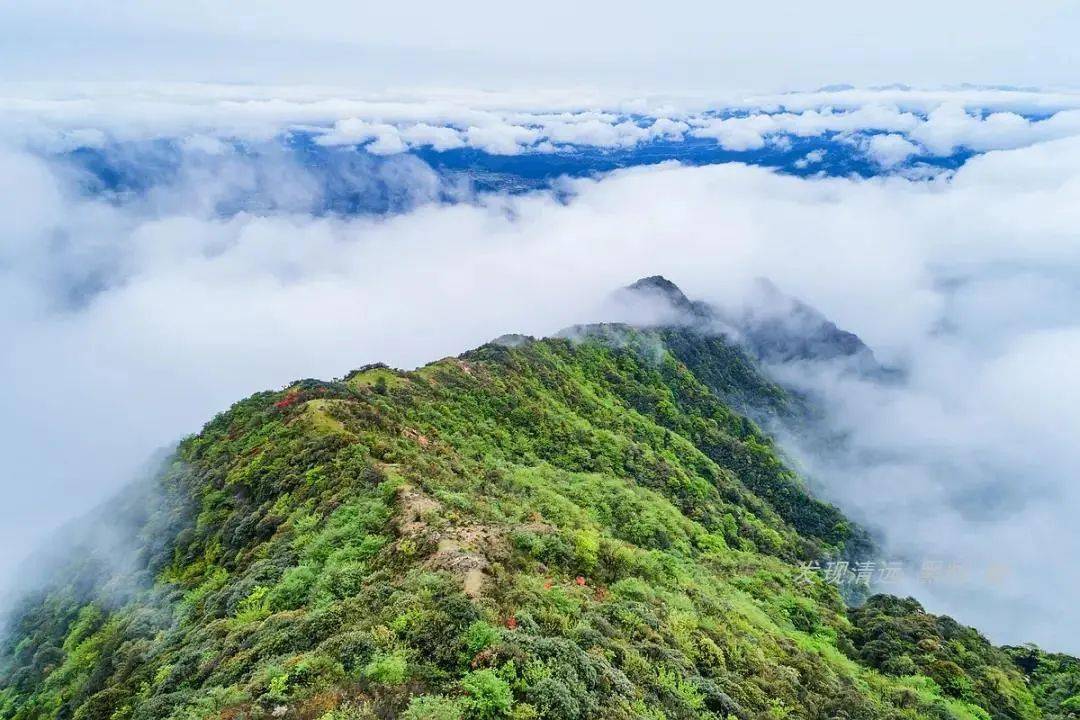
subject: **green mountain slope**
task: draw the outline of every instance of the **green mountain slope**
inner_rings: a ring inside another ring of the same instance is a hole
[[[1034,684],[1017,658],[950,620],[925,614],[914,602],[878,597],[859,610],[848,610],[834,588],[806,574],[800,563],[853,552],[867,541],[835,508],[812,498],[756,425],[732,409],[733,397],[782,410],[787,399],[737,347],[684,329],[579,328],[570,339],[508,339],[407,373],[373,365],[335,382],[305,381],[243,400],[181,444],[161,474],[105,508],[120,540],[73,545],[51,580],[21,601],[4,642],[0,718],[157,719],[172,718],[467,719],[526,718],[1040,718],[1053,671]]]

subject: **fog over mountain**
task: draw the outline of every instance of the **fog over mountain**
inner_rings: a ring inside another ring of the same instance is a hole
[[[888,538],[888,553],[1007,570],[996,582],[912,587],[911,592],[1004,640],[1076,650],[1073,598],[1080,577],[1065,559],[1074,551],[1076,385],[1068,368],[1080,335],[1076,322],[1080,145],[1065,120],[1074,96],[1008,91],[831,90],[791,100],[786,130],[760,129],[769,148],[798,141],[814,111],[799,103],[829,103],[849,129],[823,131],[815,150],[763,159],[747,149],[732,162],[679,161],[681,148],[723,144],[680,129],[657,146],[646,135],[625,147],[616,169],[580,132],[552,150],[553,122],[653,128],[661,119],[693,125],[695,115],[597,102],[595,112],[554,105],[555,114],[490,98],[467,112],[469,97],[444,103],[440,118],[409,104],[390,125],[403,138],[427,122],[427,147],[380,155],[368,136],[356,136],[329,155],[296,151],[296,108],[320,108],[307,132],[343,132],[360,108],[259,100],[213,101],[213,90],[193,88],[186,99],[145,96],[140,120],[123,94],[46,99],[11,94],[1,176],[0,211],[8,221],[0,254],[0,327],[8,340],[0,365],[12,382],[4,395],[5,567],[9,569],[50,529],[96,503],[131,477],[143,461],[243,394],[310,376],[332,377],[372,360],[410,367],[513,331],[544,336],[576,323],[607,319],[604,299],[630,279],[663,273],[690,295],[729,309],[732,317],[768,317],[781,324],[812,311],[857,337],[901,380],[879,383],[791,352],[763,355],[787,383],[823,397],[849,454],[821,459],[792,448],[828,498]],[[962,125],[1012,126],[993,112],[1063,128],[1051,136],[1022,129],[989,151],[965,134],[947,165],[928,163],[937,146],[921,128],[939,122],[948,107],[967,108]],[[869,138],[888,136],[866,113],[887,103],[917,120],[905,134],[924,154],[850,174],[843,163],[863,162]],[[495,147],[436,150],[436,143],[484,138],[483,129],[528,128],[533,134],[506,156]],[[809,173],[800,164],[816,152],[846,159],[831,172]],[[499,158],[559,159],[555,170],[507,164]],[[806,305],[775,304],[757,278]],[[235,124],[245,114],[269,109],[277,116]],[[445,153],[474,152],[467,163]]]

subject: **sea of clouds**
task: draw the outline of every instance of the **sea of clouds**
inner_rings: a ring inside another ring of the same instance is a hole
[[[2,87],[0,125],[6,137],[44,151],[106,146],[108,142],[181,137],[210,150],[216,137],[249,140],[268,139],[286,130],[312,130],[318,144],[360,146],[373,155],[393,155],[424,147],[442,151],[467,147],[491,154],[552,153],[584,147],[627,148],[657,140],[710,139],[729,151],[753,150],[790,138],[836,136],[860,148],[883,167],[892,167],[912,156],[945,157],[962,148],[976,152],[1015,148],[1080,133],[1080,91],[1044,92],[1030,89],[964,87],[930,91],[897,86],[869,89],[840,86],[815,91],[715,98],[672,95],[645,95],[631,99],[595,91],[510,93],[445,91],[357,92],[335,87],[270,87],[249,85],[85,83],[76,86],[29,83]]]
[[[737,304],[754,278],[764,276],[864,339],[884,361],[906,370],[902,385],[871,384],[820,366],[777,368],[788,381],[822,392],[851,449],[842,459],[801,458],[835,502],[886,537],[885,553],[963,563],[974,575],[969,581],[904,588],[1003,642],[1030,642],[1080,651],[1080,624],[1073,599],[1080,588],[1077,533],[1080,379],[1072,370],[1080,345],[1080,93],[978,88],[939,90],[833,88],[815,92],[726,99],[436,93],[359,96],[331,88],[96,86],[6,87],[0,98],[0,330],[5,336],[0,372],[8,381],[0,405],[4,492],[1,565],[7,571],[58,524],[96,504],[131,478],[155,450],[168,446],[243,395],[305,377],[334,377],[374,360],[409,367],[477,345],[507,331],[547,335],[573,323],[601,320],[606,294],[638,277],[664,273],[695,298]],[[829,141],[782,169],[735,163],[687,165],[648,153],[630,156],[622,169],[598,174],[586,165],[541,189],[483,192],[466,172],[449,177],[417,152],[473,151],[489,169],[494,158],[578,153],[708,141],[739,152],[809,136]],[[875,173],[798,173],[844,149],[873,160]],[[282,150],[293,132],[341,152],[331,167]],[[380,199],[341,208],[327,202],[343,188]],[[958,157],[956,170],[926,162],[935,157]],[[992,564],[992,583],[977,574]]]

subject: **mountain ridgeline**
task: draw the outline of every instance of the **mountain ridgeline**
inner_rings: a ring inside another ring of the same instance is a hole
[[[600,325],[577,327],[549,340],[511,336],[406,373],[374,364],[332,382],[307,380],[242,400],[181,443],[158,474],[117,497],[91,519],[111,527],[107,551],[91,532],[60,538],[62,559],[12,609],[0,659],[0,718],[95,720],[298,719],[513,720],[659,720],[783,718],[1066,718],[1080,712],[1080,670],[1075,659],[1025,648],[996,648],[972,628],[924,612],[915,600],[878,595],[854,609],[803,563],[870,553],[870,539],[835,507],[812,497],[749,412],[804,417],[801,400],[769,379],[761,363],[815,356],[852,358],[862,371],[884,373],[862,343],[801,305],[798,333],[776,318],[727,317],[687,298],[663,278],[646,278],[623,292],[664,297],[683,320],[654,326]]]

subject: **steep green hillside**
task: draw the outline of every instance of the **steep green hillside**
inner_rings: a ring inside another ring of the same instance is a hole
[[[1059,653],[1046,653],[1033,646],[1007,647],[1003,649],[1028,677],[1037,705],[1043,710],[1046,720],[1060,720],[1080,718],[1080,659]]]
[[[510,339],[406,373],[373,366],[334,382],[305,381],[241,401],[184,442],[158,478],[107,507],[107,521],[129,537],[131,554],[77,546],[52,580],[20,605],[4,646],[0,718],[157,719],[171,718],[453,719],[1000,718],[1040,717],[1043,690],[1033,693],[1018,664],[971,630],[923,613],[914,603],[878,597],[860,611],[847,611],[835,589],[803,573],[800,562],[848,553],[866,541],[835,508],[810,497],[757,426],[731,409],[732,398],[782,408],[787,399],[740,350],[684,330],[641,331],[618,325],[579,329],[572,339]]]

